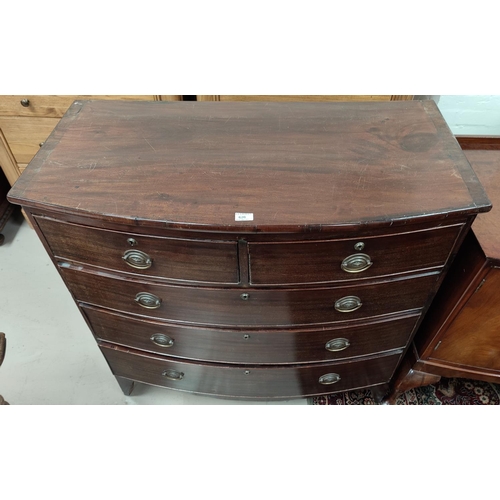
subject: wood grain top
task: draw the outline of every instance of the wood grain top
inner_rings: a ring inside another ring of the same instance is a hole
[[[498,260],[500,265],[500,159],[500,149],[497,150],[472,150],[464,151],[472,166],[483,185],[493,206],[491,212],[487,214],[480,214],[473,223],[472,228],[483,250],[488,258]],[[500,148],[500,141],[498,141],[498,147]]]
[[[489,202],[475,174],[433,101],[414,101],[357,103],[166,102],[77,101],[71,107],[10,192],[10,201],[35,208],[48,207],[56,210],[147,226],[160,224],[166,227],[247,232],[325,230],[367,223],[389,225],[445,217],[451,213],[475,213],[489,210]],[[253,214],[253,221],[235,221],[236,212]]]

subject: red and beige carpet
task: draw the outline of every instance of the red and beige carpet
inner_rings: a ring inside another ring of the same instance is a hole
[[[454,378],[449,379],[443,378],[438,384],[410,390],[399,396],[395,404],[402,405],[500,405],[500,385],[480,381]],[[316,397],[312,398],[312,404],[319,405],[372,405],[376,404],[369,389]]]

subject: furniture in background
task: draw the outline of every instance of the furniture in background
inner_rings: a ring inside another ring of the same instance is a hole
[[[413,388],[439,382],[440,378],[460,377],[500,383],[500,164],[500,137],[457,137],[459,143],[487,193],[493,205],[492,212],[477,217],[436,297],[418,331],[412,345],[393,382],[387,402],[394,403],[399,394]]]
[[[4,236],[1,232],[3,229],[8,219],[11,215],[15,207],[7,201],[7,194],[10,188],[10,186],[2,170],[0,170],[0,247],[4,241]]]
[[[489,201],[434,102],[320,103],[202,103],[189,107],[183,103],[79,101],[73,104],[9,194],[12,202],[22,205],[88,324],[113,373],[127,395],[136,381],[194,393],[236,398],[286,399],[371,387],[380,400],[476,214],[490,209]]]
[[[166,95],[97,95],[89,96],[67,95],[0,95],[0,165],[11,186],[15,182],[52,131],[74,100],[80,99],[115,100],[163,100],[176,101],[181,100],[182,96]]]
[[[243,101],[288,102],[347,102],[382,101],[411,100],[414,96],[392,95],[196,95],[196,101],[217,101],[230,102]]]
[[[0,367],[2,364],[4,359],[6,348],[6,338],[4,333],[0,332]],[[7,405],[9,404],[0,394],[0,405]]]

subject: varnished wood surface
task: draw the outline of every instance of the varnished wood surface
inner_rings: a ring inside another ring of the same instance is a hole
[[[500,265],[500,149],[496,150],[468,150],[464,151],[469,161],[484,187],[493,206],[492,210],[487,214],[479,214],[472,226],[474,232],[481,246],[487,257],[495,261],[496,265]],[[500,148],[500,140],[498,144]]]
[[[425,359],[431,355],[439,340],[440,335],[456,317],[465,303],[479,285],[485,272],[486,263],[484,255],[473,232],[469,231],[465,238],[459,251],[420,327],[414,341],[417,347],[419,356]]]
[[[469,368],[480,368],[484,371],[496,371],[500,377],[500,269],[492,269],[485,277],[480,289],[472,295],[460,312],[460,316],[454,321],[440,338],[440,344],[428,358],[450,365],[454,365],[458,368],[462,365]]]
[[[152,318],[159,318],[189,324],[237,327],[281,327],[349,321],[422,308],[426,304],[430,291],[436,282],[437,274],[425,275],[417,278],[397,280],[370,284],[325,288],[269,290],[265,289],[219,288],[176,286],[155,284],[99,275],[80,269],[62,267],[60,271],[66,283],[78,301]],[[363,305],[353,312],[339,312],[334,309],[335,302],[346,296],[357,296]],[[146,309],[135,302],[136,295],[141,292],[150,293],[162,300],[158,309]],[[248,293],[248,300],[242,300],[242,293]]]
[[[500,136],[463,136],[457,135],[456,138],[458,142],[463,150],[500,150]]]
[[[370,386],[385,383],[391,378],[401,353],[391,354],[355,361],[316,365],[301,365],[276,367],[224,366],[206,363],[182,362],[138,351],[130,351],[125,348],[114,348],[109,344],[100,344],[101,349],[115,375],[146,383],[183,391],[226,397],[263,399],[270,398],[285,398],[303,397]],[[330,385],[319,384],[319,377],[330,373],[336,373],[341,377],[337,383]],[[168,369],[184,374],[181,380],[170,380],[161,374]]]
[[[370,321],[363,324],[346,327],[291,330],[236,330],[210,329],[171,324],[135,318],[84,305],[82,310],[90,322],[95,335],[98,339],[111,343],[176,358],[225,363],[268,364],[275,365],[279,363],[289,364],[334,361],[379,353],[405,348],[419,315],[415,314],[408,316],[400,316],[383,321]],[[334,353],[324,348],[327,342],[339,338],[346,339],[350,345],[345,349]],[[151,336],[159,333],[169,336],[174,344],[168,347],[158,346],[151,340]]]
[[[354,101],[379,101],[402,100],[411,100],[413,96],[391,95],[196,95],[197,101],[252,101],[275,102],[324,102],[339,101],[343,102]]]
[[[153,221],[161,221],[167,227],[237,231],[303,231],[321,227],[323,231],[341,226],[379,222],[387,225],[445,217],[451,213],[473,213],[489,210],[489,202],[463,154],[433,102],[311,103],[191,103],[90,101],[74,104],[10,193],[13,202],[31,206],[49,206],[72,213],[98,214],[130,223],[147,225]],[[253,222],[235,222],[235,212],[253,213]]]
[[[249,243],[249,251],[251,284],[276,284],[313,283],[367,279],[429,268],[438,268],[443,266],[447,259],[450,250],[463,225],[456,225],[436,229],[388,236],[361,238],[345,240],[280,243]],[[372,263],[369,268],[361,272],[351,273],[343,270],[340,265],[347,257],[361,254]],[[364,243],[363,250],[355,250],[355,243]]]
[[[70,224],[43,217],[35,217],[56,258],[62,260],[69,260],[136,276],[157,279],[219,283],[239,283],[237,241],[190,240],[179,238],[166,238],[138,235],[134,233],[127,233],[96,229],[84,226]],[[126,251],[141,251],[153,262],[148,269],[137,269],[128,265],[123,258]],[[135,243],[132,247],[128,241],[131,237]]]
[[[500,225],[497,205],[500,201],[500,137],[456,137],[494,206],[489,214],[479,214],[465,240],[425,318],[417,332],[414,341],[415,349],[413,358],[409,352],[402,366],[398,370],[391,394],[391,400],[395,399],[399,393],[410,388],[428,384],[442,377],[464,377],[496,383],[500,381],[500,346],[499,342],[500,320],[500,269],[491,266],[499,265],[500,245]]]

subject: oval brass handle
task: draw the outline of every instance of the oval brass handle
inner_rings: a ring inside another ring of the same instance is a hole
[[[173,339],[167,335],[159,333],[154,333],[150,338],[151,341],[158,346],[166,348],[171,347],[174,345],[174,339]]]
[[[346,313],[353,312],[359,309],[362,305],[360,298],[356,296],[346,296],[336,301],[334,306],[336,311]]]
[[[336,373],[327,373],[329,374],[322,375],[319,379],[319,383],[323,384],[324,385],[328,385],[336,383],[340,381],[341,379],[340,375]]]
[[[139,305],[145,308],[150,309],[156,309],[160,307],[161,303],[161,299],[153,294],[146,292],[141,292],[136,295],[135,300]]]
[[[149,255],[139,250],[133,249],[135,250],[128,250],[123,253],[122,259],[130,266],[137,269],[147,269],[151,267],[153,262]]]
[[[341,351],[347,349],[350,345],[350,343],[348,339],[342,338],[334,338],[336,339],[332,339],[325,344],[325,349],[332,352],[336,352]]]
[[[30,103],[29,99],[27,99],[25,98],[21,100],[20,103],[23,107],[27,107],[31,104]]]
[[[162,376],[163,376],[170,380],[180,380],[184,377],[184,373],[173,369],[169,369],[162,372]]]
[[[342,261],[341,266],[342,270],[349,273],[358,273],[364,271],[370,267],[373,263],[369,255],[362,253],[356,253],[358,254],[353,254],[347,257]]]

